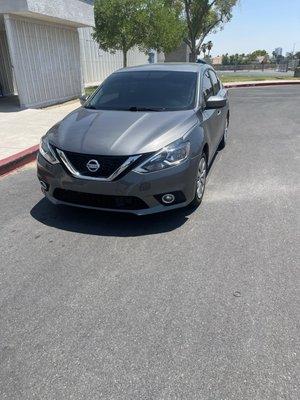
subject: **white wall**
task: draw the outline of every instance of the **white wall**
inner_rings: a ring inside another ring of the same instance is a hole
[[[99,49],[99,45],[91,38],[92,28],[80,28],[79,33],[81,53],[81,62],[84,84],[88,86],[96,85],[100,83],[110,74],[123,66],[123,57],[121,52],[119,51],[114,54],[109,53]],[[148,56],[136,49],[137,50],[131,50],[128,54],[128,65],[130,66],[148,63]]]
[[[92,28],[81,28],[77,30],[75,27],[9,14],[5,14],[5,26],[8,42],[11,63],[14,69],[15,82],[21,107],[41,107],[65,101],[80,96],[84,84],[90,86],[100,84],[109,74],[122,67],[123,60],[121,51],[113,54],[100,50],[98,45],[91,37]],[[128,66],[148,63],[148,56],[136,49],[128,53]],[[6,75],[11,70],[6,68]]]
[[[14,67],[15,76],[17,89],[21,106],[26,107],[35,107],[44,106],[67,100],[80,95],[82,87],[81,83],[80,58],[80,53],[78,33],[76,28],[71,28],[65,26],[47,23],[42,21],[5,15],[5,19],[6,31],[10,48],[11,61]]]
[[[94,26],[94,14],[92,5],[79,0],[0,0],[0,13],[14,14],[18,13],[20,16],[36,18],[53,21],[60,23],[72,25],[75,27],[84,26]]]
[[[11,64],[10,62],[8,46],[5,31],[0,30],[0,81],[2,88],[3,94],[6,95],[10,95],[14,93],[13,77]]]

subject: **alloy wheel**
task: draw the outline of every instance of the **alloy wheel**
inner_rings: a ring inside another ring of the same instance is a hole
[[[201,199],[204,193],[205,185],[206,181],[206,177],[207,169],[206,161],[205,157],[202,157],[200,161],[198,170],[197,179],[197,189],[196,191],[198,199]]]
[[[224,131],[224,143],[226,143],[228,139],[228,130],[229,122],[228,124],[228,119],[227,117]]]

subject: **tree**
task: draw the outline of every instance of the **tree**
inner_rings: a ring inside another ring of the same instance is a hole
[[[228,53],[227,53],[223,55],[222,56],[222,65],[228,65],[230,64],[229,59]]]
[[[229,57],[229,61],[230,65],[235,65],[237,63],[236,59],[236,55],[230,55]]]
[[[127,66],[127,52],[133,47],[141,43],[140,37],[143,35],[143,26],[141,18],[142,2],[141,0],[96,0],[94,5],[95,19],[95,27],[93,37],[99,44],[102,49],[113,53],[118,50],[123,51],[123,65]]]
[[[257,57],[262,56],[267,56],[268,54],[266,50],[257,50],[255,51],[254,51],[250,54],[248,56],[249,61],[256,61]]]
[[[152,48],[156,50],[169,52],[178,46],[182,41],[184,30],[184,24],[180,17],[180,8],[177,6],[171,7],[167,1],[161,0],[95,0],[94,10],[95,12],[95,27],[93,37],[102,49],[113,53],[119,50],[123,52],[123,67],[127,66],[127,55],[129,50],[137,46],[142,51],[147,52],[148,49]]]
[[[142,44],[144,48],[152,48],[160,52],[168,53],[180,46],[184,38],[185,30],[184,22],[181,17],[181,8],[179,4],[170,0],[146,0],[145,3],[146,6],[144,19],[145,27],[144,37],[142,39]]]
[[[293,60],[294,56],[292,52],[287,52],[286,55],[286,57],[285,57],[288,61]]]
[[[219,28],[223,28],[221,27],[232,18],[232,10],[238,0],[178,0],[177,3],[182,3],[184,18],[186,25],[186,36],[185,43],[189,46],[191,53],[191,61],[195,62],[204,40],[209,33],[214,32]]]
[[[213,46],[213,45],[212,41],[210,41],[207,43],[208,55],[209,58],[211,50]]]
[[[203,52],[204,57],[205,59],[205,55],[207,50],[207,44],[203,43],[201,47],[202,52]]]
[[[248,62],[248,58],[246,57],[244,53],[240,54],[227,55],[229,54],[227,52],[226,54],[222,56],[222,64],[225,65],[238,65],[245,64]]]

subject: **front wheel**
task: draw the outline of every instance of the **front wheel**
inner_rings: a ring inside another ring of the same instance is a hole
[[[189,205],[192,208],[198,207],[201,204],[204,194],[206,182],[207,172],[207,161],[205,153],[203,153],[200,160],[199,164],[196,178],[195,193],[194,199],[192,201]]]
[[[229,123],[229,119],[227,116],[226,120],[223,136],[221,141],[219,145],[219,149],[221,150],[221,149],[225,148],[228,138],[228,131]]]

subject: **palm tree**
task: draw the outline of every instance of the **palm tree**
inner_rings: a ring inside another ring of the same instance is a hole
[[[204,55],[204,59],[205,58],[205,54],[207,49],[207,44],[203,43],[201,47],[201,49]]]
[[[210,56],[210,52],[213,46],[212,40],[211,42],[210,40],[207,44],[208,54],[208,58]]]

